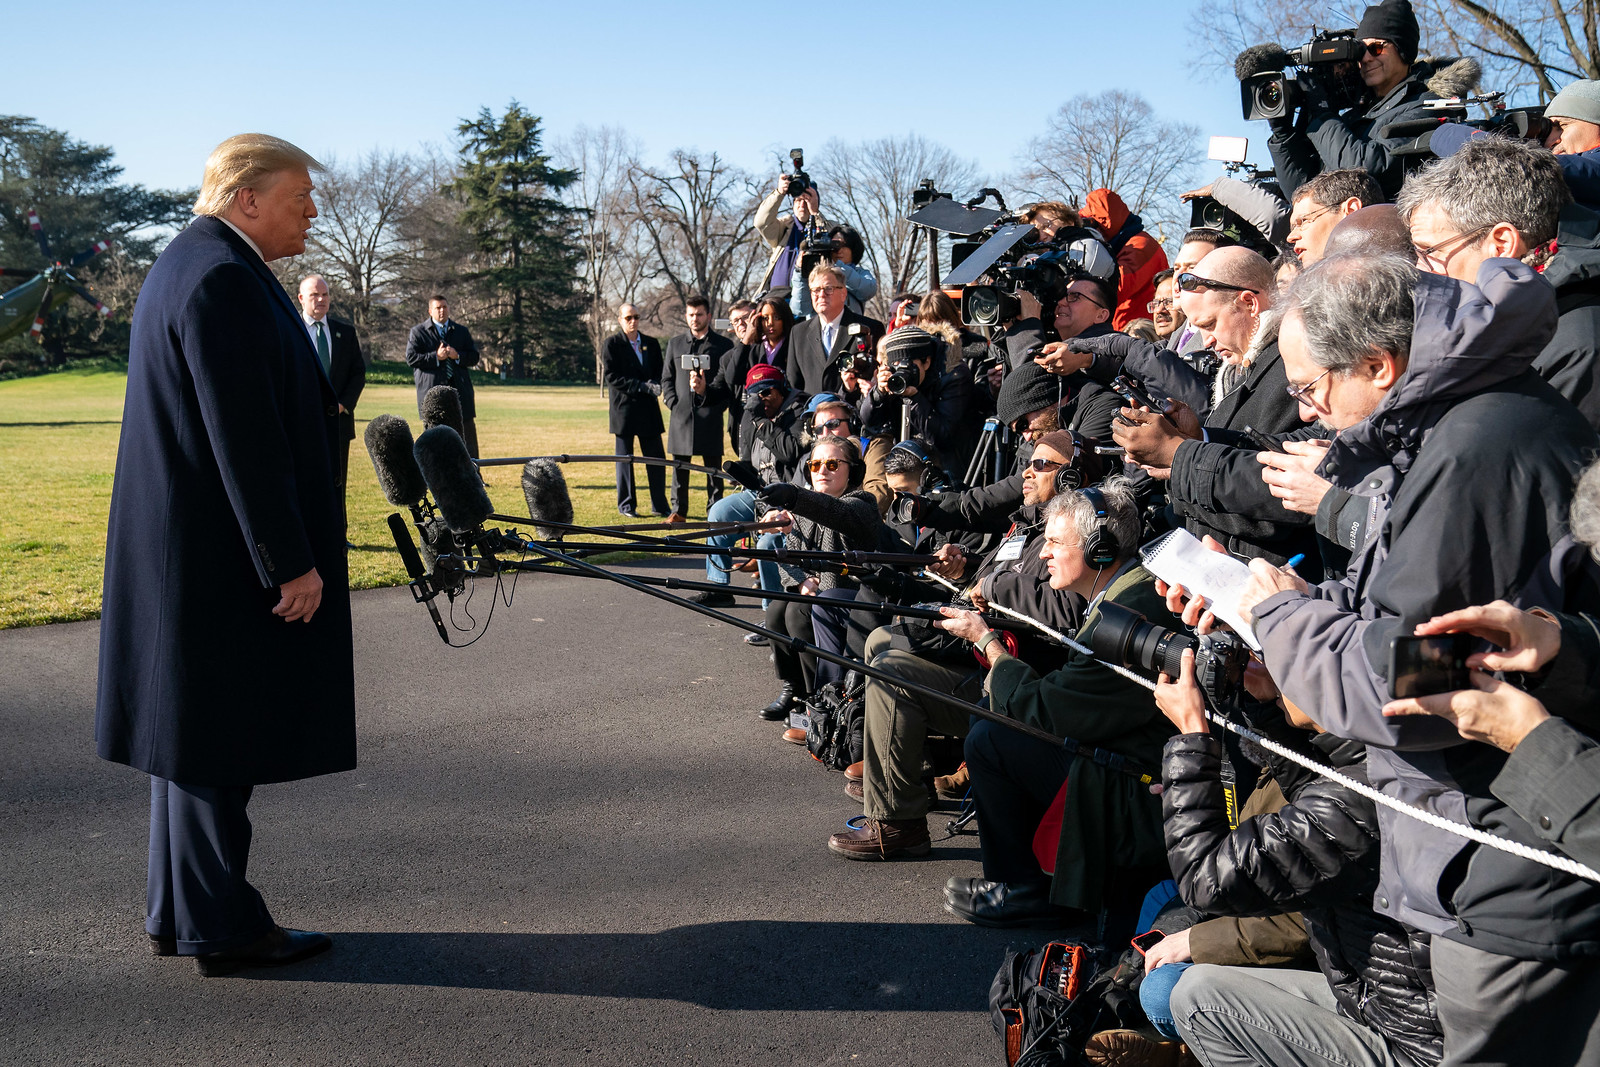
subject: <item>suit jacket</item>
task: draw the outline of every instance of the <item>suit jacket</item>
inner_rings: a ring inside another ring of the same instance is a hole
[[[469,419],[475,418],[475,400],[470,373],[466,370],[478,363],[479,353],[468,329],[462,324],[450,321],[443,334],[431,319],[413,327],[408,337],[406,361],[414,369],[419,413],[427,391],[437,385],[448,385],[458,389],[463,417]],[[443,342],[455,348],[461,358],[455,361],[439,361],[436,351]]]
[[[710,385],[717,390],[717,399],[727,408],[729,433],[736,454],[742,452],[741,424],[743,416],[744,384],[750,370],[757,361],[765,362],[765,344],[759,340],[753,344],[736,343],[722,360],[716,380]],[[787,369],[787,339],[779,344],[772,362],[781,372]]]
[[[355,767],[354,671],[342,514],[333,472],[337,401],[297,309],[265,264],[225,223],[201,217],[171,241],[146,276],[133,316],[126,397],[107,534],[96,722],[100,757],[189,785],[232,787],[291,780]],[[320,608],[309,623],[287,623],[272,613],[282,584],[315,568],[324,583]]]
[[[697,341],[686,331],[668,340],[661,380],[663,399],[670,411],[667,451],[674,455],[720,456],[723,452],[722,433],[722,414],[727,401],[720,401],[712,386],[721,368],[721,361],[732,348],[732,343],[728,338],[713,331]],[[712,364],[707,374],[707,389],[704,397],[694,394],[689,382],[689,373],[680,366],[679,355],[692,353],[711,355]]]
[[[346,409],[343,414],[336,414],[341,441],[347,442],[355,438],[355,406],[365,386],[366,367],[355,328],[352,323],[330,316],[326,320],[330,337],[330,382],[338,403]]]
[[[607,339],[603,354],[603,379],[609,391],[609,431],[617,436],[659,435],[664,431],[657,395],[662,374],[662,356],[659,340],[641,333],[639,339],[643,363],[624,333],[618,332]]]
[[[831,349],[825,353],[822,349],[822,323],[819,315],[808,318],[794,327],[788,339],[788,365],[785,372],[792,386],[814,395],[819,392],[841,393],[841,376],[837,366],[838,357],[843,354],[851,341],[849,325],[858,324],[862,333],[869,335],[868,354],[874,351],[876,337],[872,332],[873,320],[846,309],[841,315]]]

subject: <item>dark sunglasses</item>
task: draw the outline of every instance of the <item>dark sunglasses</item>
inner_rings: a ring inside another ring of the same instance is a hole
[[[824,432],[831,431],[836,428],[843,425],[847,425],[848,420],[837,418],[832,418],[824,421],[821,426],[816,428],[818,432]]]
[[[838,459],[831,458],[824,460],[813,459],[809,461],[807,465],[810,472],[815,473],[819,471],[824,470],[831,473],[836,471],[842,466],[846,465],[846,462]]]
[[[1215,290],[1260,293],[1257,289],[1220,282],[1189,272],[1185,272],[1177,276],[1178,287],[1181,291],[1193,293],[1208,289]]]
[[[1063,463],[1042,458],[1032,458],[1028,464],[1028,469],[1038,473],[1042,473],[1062,467]]]
[[[779,391],[778,386],[769,385],[754,390],[757,396],[764,398]]]

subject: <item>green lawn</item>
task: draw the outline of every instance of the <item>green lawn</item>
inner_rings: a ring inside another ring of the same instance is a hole
[[[93,618],[99,614],[106,528],[126,377],[109,371],[52,373],[0,384],[0,628]],[[482,387],[477,390],[479,446],[485,456],[612,452],[606,403],[596,386]],[[367,420],[386,412],[406,418],[418,434],[414,388],[408,385],[370,385],[358,405],[357,438],[351,449],[348,500],[351,542],[350,569],[352,588],[374,588],[405,580],[385,519],[393,509],[382,497],[361,438]],[[565,471],[579,524],[616,522],[613,466],[609,464],[566,464]],[[523,514],[519,467],[490,468],[487,479],[491,500],[502,513]],[[704,477],[696,475],[692,501],[697,516],[704,516]]]

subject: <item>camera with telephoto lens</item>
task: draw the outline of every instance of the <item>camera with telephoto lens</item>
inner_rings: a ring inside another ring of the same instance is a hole
[[[1249,661],[1249,649],[1237,635],[1225,631],[1204,635],[1194,635],[1164,628],[1148,622],[1140,613],[1114,602],[1104,601],[1099,607],[1100,616],[1089,643],[1098,659],[1155,675],[1164,673],[1174,680],[1180,676],[1182,652],[1193,650],[1195,679],[1202,690],[1214,704],[1236,704],[1242,690],[1244,673]]]
[[[1276,46],[1259,46],[1246,52],[1259,52],[1257,61],[1269,63],[1278,69],[1262,70],[1240,79],[1243,116],[1247,121],[1292,119],[1296,110],[1308,104],[1320,110],[1340,111],[1358,104],[1367,90],[1360,77],[1358,64],[1366,52],[1364,41],[1356,38],[1354,29],[1317,32],[1313,26],[1313,35],[1307,43],[1286,52],[1279,51]],[[1286,73],[1292,68],[1298,72]]]

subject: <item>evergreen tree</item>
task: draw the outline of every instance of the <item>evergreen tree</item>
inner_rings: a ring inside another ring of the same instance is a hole
[[[571,380],[583,376],[590,362],[587,339],[581,319],[583,299],[577,270],[581,254],[575,234],[578,211],[557,198],[580,177],[577,170],[554,168],[542,147],[541,120],[513,100],[499,119],[486,108],[457,127],[462,140],[460,175],[449,187],[463,205],[460,222],[473,233],[481,267],[473,276],[496,294],[503,312],[482,325],[498,346],[510,349],[513,376]]]

